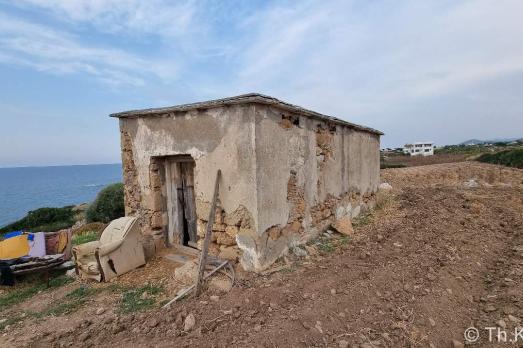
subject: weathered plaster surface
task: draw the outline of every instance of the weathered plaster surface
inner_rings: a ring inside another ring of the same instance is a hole
[[[227,107],[165,115],[161,117],[128,119],[121,120],[121,131],[128,139],[124,146],[122,153],[127,154],[123,164],[128,163],[126,172],[133,172],[126,185],[138,187],[132,191],[140,192],[140,208],[134,209],[138,215],[147,219],[148,215],[154,214],[158,205],[153,202],[158,199],[151,184],[150,167],[152,159],[175,155],[190,154],[196,162],[195,171],[195,195],[197,201],[210,202],[212,198],[216,173],[219,168],[222,172],[219,195],[222,208],[229,213],[241,206],[254,213],[257,209],[256,204],[255,160],[253,143],[254,123],[252,117],[251,106],[239,105]],[[150,234],[150,222],[145,221],[143,231],[145,235]],[[201,205],[197,204],[197,215],[208,218],[201,209]],[[126,207],[136,200],[126,194]],[[167,217],[163,216],[163,224],[167,224]]]
[[[329,125],[324,122],[297,115],[290,115],[278,109],[263,105],[257,105],[255,111],[256,128],[255,135],[256,170],[258,218],[255,236],[239,236],[238,243],[243,252],[242,262],[245,268],[260,270],[265,268],[286,252],[289,246],[306,242],[330,225],[336,219],[346,215],[357,216],[362,209],[368,208],[369,195],[376,191],[379,179],[379,140],[378,136],[337,125]],[[297,119],[299,122],[282,122],[288,119]]]
[[[222,170],[219,195],[219,208],[216,214],[211,247],[211,253],[233,260],[239,258],[245,268],[251,270],[263,270],[291,247],[315,237],[337,219],[347,216],[353,217],[372,206],[372,196],[379,182],[379,135],[283,111],[276,107],[259,104],[242,104],[209,109],[178,112],[152,117],[121,119],[122,151],[126,189],[126,207],[128,211],[141,217],[143,234],[157,240],[161,239],[167,224],[164,202],[165,190],[162,186],[162,157],[183,154],[190,154],[196,162],[195,176],[196,211],[198,218],[198,234],[203,235],[209,211],[217,168]]]

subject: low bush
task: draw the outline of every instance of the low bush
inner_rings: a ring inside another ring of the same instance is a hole
[[[408,166],[407,165],[400,163],[386,163],[382,162],[380,165],[380,169],[400,168],[404,168]]]
[[[123,183],[115,183],[117,184],[112,184],[106,187],[99,192],[94,202],[89,207],[86,212],[86,219],[88,223],[95,222],[100,222],[107,223],[117,218],[125,216],[124,205],[124,198]]]
[[[81,235],[85,233],[95,232],[99,235],[101,234],[107,225],[107,224],[99,222],[96,222],[92,223],[88,223],[72,230],[73,235]]]
[[[31,211],[23,218],[0,229],[0,233],[4,233],[17,230],[20,230],[36,232],[49,232],[71,227],[75,222],[75,213],[73,210],[73,205],[61,208],[50,208],[46,207]]]
[[[132,313],[149,309],[153,307],[156,303],[158,296],[162,294],[164,290],[162,286],[158,286],[149,284],[147,284],[142,287],[131,289],[127,289],[123,292],[122,299],[120,303],[120,312],[125,313]]]
[[[490,148],[481,143],[477,145],[449,145],[435,149],[434,153],[439,155],[440,154],[457,154],[472,155],[476,155],[484,152]]]
[[[491,154],[487,153],[482,155],[477,158],[478,161],[486,163],[495,164],[518,168],[523,168],[523,147],[518,149],[508,150],[495,153]]]
[[[96,232],[92,231],[90,232],[84,232],[81,234],[77,234],[73,235],[72,240],[72,244],[75,245],[85,244],[86,243],[98,240],[100,235]]]

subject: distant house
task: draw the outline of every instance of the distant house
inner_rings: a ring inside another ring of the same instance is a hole
[[[403,148],[399,147],[401,148],[386,148],[379,150],[384,154],[394,154],[396,153],[401,154],[403,152]]]
[[[425,156],[430,156],[434,155],[434,143],[432,142],[417,142],[415,143],[409,144],[405,144],[403,148],[403,153],[412,156],[416,156],[420,155]]]

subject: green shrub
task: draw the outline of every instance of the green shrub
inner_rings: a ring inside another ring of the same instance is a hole
[[[156,302],[158,296],[163,293],[164,290],[162,286],[158,286],[149,284],[139,288],[129,289],[124,291],[120,305],[120,311],[123,313],[131,313],[146,310],[154,306]]]
[[[380,169],[399,168],[403,168],[408,167],[404,164],[400,163],[386,163],[382,162],[380,165]]]
[[[101,234],[107,225],[107,224],[99,222],[94,222],[92,223],[88,223],[72,230],[73,235],[80,235],[85,233],[94,232]]]
[[[440,148],[436,148],[434,152],[436,155],[445,154],[453,154],[474,155],[481,154],[490,148],[483,144],[479,144],[477,145],[448,145]]]
[[[106,223],[119,217],[123,217],[125,213],[124,208],[124,200],[123,183],[115,183],[117,184],[112,184],[106,187],[99,192],[94,202],[89,207],[86,212],[86,218],[87,222],[101,222]]]
[[[31,211],[23,218],[0,229],[0,233],[5,233],[11,231],[20,230],[37,232],[41,231],[45,232],[56,231],[62,229],[71,227],[75,222],[73,206],[69,206],[61,208],[50,208],[46,207]]]
[[[518,168],[523,168],[523,148],[518,148],[520,149],[507,150],[491,154],[484,154],[477,158],[478,161],[486,163],[502,165]]]
[[[84,232],[81,234],[77,234],[73,235],[72,240],[72,244],[74,245],[78,245],[98,240],[99,236],[98,232],[92,231],[88,231],[90,232]]]

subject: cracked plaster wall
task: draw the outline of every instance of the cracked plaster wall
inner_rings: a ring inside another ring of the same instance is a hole
[[[203,236],[213,192],[215,175],[218,168],[222,170],[218,208],[210,252],[232,260],[240,259],[245,269],[258,271],[266,268],[291,247],[303,243],[319,234],[337,219],[347,215],[354,217],[361,211],[372,207],[373,195],[379,183],[379,136],[303,116],[288,113],[277,108],[259,104],[249,104],[166,114],[159,117],[143,117],[120,120],[126,201],[126,211],[141,218],[142,234],[152,239],[161,240],[166,228],[165,190],[159,183],[162,179],[161,161],[156,160],[164,156],[190,154],[195,160],[195,187],[198,234]]]

